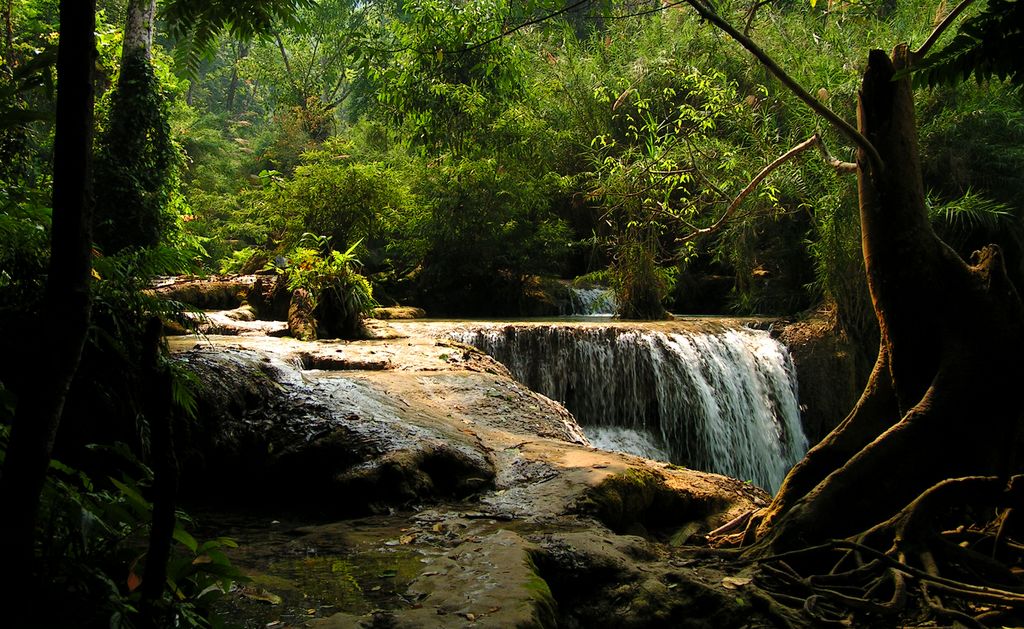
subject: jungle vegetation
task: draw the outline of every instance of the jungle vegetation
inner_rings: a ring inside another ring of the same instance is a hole
[[[1019,88],[1020,3],[995,0],[966,8],[962,30],[935,57],[912,58],[953,8],[937,2],[686,2],[602,1],[598,2],[249,0],[238,2],[4,0],[0,100],[0,312],[8,355],[30,358],[0,371],[6,461],[0,491],[6,514],[0,542],[12,563],[4,594],[21,592],[25,573],[60,581],[84,600],[102,600],[96,617],[160,627],[169,614],[201,626],[208,584],[234,575],[222,562],[205,572],[173,559],[171,537],[187,552],[213,554],[224,540],[196,543],[172,508],[174,463],[161,458],[171,414],[190,412],[186,379],[161,360],[152,314],[175,318],[181,310],[140,293],[156,275],[235,273],[277,268],[296,286],[315,285],[324,269],[360,290],[358,302],[418,304],[434,314],[487,316],[546,313],[556,281],[612,286],[624,317],[657,318],[669,310],[793,315],[824,308],[875,364],[862,399],[847,421],[796,469],[771,506],[732,535],[758,553],[789,552],[836,537],[884,551],[904,537],[924,506],[979,486],[995,505],[1015,462],[1009,449],[991,457],[993,439],[1011,448],[1021,425],[1014,352],[1019,349],[1024,149],[1024,105]],[[115,584],[95,556],[113,565],[131,551],[120,544],[141,526],[152,533],[146,583],[178,583],[175,593]],[[122,479],[110,486],[87,477],[89,453],[60,443],[125,443]],[[715,22],[721,16],[806,89],[804,101]],[[896,593],[904,584],[893,565],[932,555],[926,544],[880,561],[878,581]],[[846,121],[859,119],[859,140],[807,105],[808,97]],[[883,475],[885,501],[864,494],[864,469]],[[960,419],[970,405],[991,422],[964,429]],[[952,462],[940,456],[952,444],[972,446]],[[59,425],[58,454],[76,467],[50,463]],[[39,509],[56,525],[39,535]],[[996,243],[967,266],[974,249]],[[101,523],[80,535],[82,520]]]

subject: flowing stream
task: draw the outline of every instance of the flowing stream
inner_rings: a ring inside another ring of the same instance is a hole
[[[729,325],[661,326],[555,324],[498,324],[464,325],[447,332],[452,338],[477,347],[504,363],[518,380],[541,393],[564,404],[574,414],[594,446],[628,452],[751,481],[774,492],[792,465],[802,457],[809,446],[800,422],[795,372],[788,350],[764,331]]]

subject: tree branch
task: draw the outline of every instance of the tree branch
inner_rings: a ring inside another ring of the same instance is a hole
[[[962,0],[962,2],[958,5],[948,14],[943,19],[935,28],[921,47],[912,52],[911,59],[915,62],[920,61],[939,40],[944,32],[955,20],[974,0]]]
[[[720,230],[731,218],[741,204],[769,174],[783,164],[806,151],[817,146],[822,153],[828,163],[840,172],[852,172],[856,170],[856,164],[842,162],[832,157],[823,143],[819,134],[815,133],[814,135],[794,147],[762,169],[733,200],[720,217],[709,227],[695,230],[689,234],[677,239],[677,242],[687,242],[701,236],[712,234]]]
[[[846,174],[856,173],[858,166],[856,163],[842,161],[832,155],[829,151],[826,145],[819,135],[815,133],[815,137],[818,139],[817,146],[826,164],[833,168],[837,173]]]
[[[772,1],[770,0],[755,0],[751,5],[751,6],[748,10],[743,33],[745,36],[749,36],[755,18],[759,9]]]
[[[869,140],[854,127],[807,92],[793,79],[769,56],[749,38],[738,31],[714,11],[699,0],[685,0],[689,5],[703,18],[727,34],[755,57],[788,89],[815,112],[834,126],[867,154],[874,168],[880,170],[884,169],[884,164],[879,153]]]
[[[509,29],[503,29],[501,33],[465,47],[457,52],[463,53],[471,51],[487,45],[530,26],[541,23],[558,16],[572,11],[589,3],[592,0],[577,0],[563,8],[533,19],[527,20]]]
[[[275,32],[274,36],[288,77],[288,81],[301,99],[302,106],[304,107],[306,98],[304,90],[296,81],[293,75],[293,71],[284,45],[279,33]]]

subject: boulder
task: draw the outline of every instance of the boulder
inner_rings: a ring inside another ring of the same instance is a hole
[[[378,307],[371,313],[373,318],[383,320],[406,320],[422,318],[426,317],[426,313],[422,308],[407,306],[393,306],[391,307]]]
[[[257,280],[257,276],[239,276],[204,278],[175,278],[153,289],[154,294],[159,297],[176,301],[205,310],[225,310],[237,308],[245,301]]]
[[[258,275],[246,298],[247,303],[254,308],[259,318],[265,320],[284,321],[288,319],[291,295],[281,275]]]
[[[233,504],[244,509],[244,524],[229,533],[241,543],[231,560],[254,581],[226,594],[225,608],[246,626],[284,626],[298,618],[316,627],[577,627],[606,625],[610,620],[627,627],[681,626],[686,627],[767,626],[771,623],[736,590],[746,577],[723,574],[718,558],[696,571],[697,559],[682,559],[674,545],[694,539],[766,502],[765,493],[744,482],[590,447],[572,416],[561,405],[516,383],[503,365],[468,345],[411,333],[403,339],[352,342],[218,337],[197,344],[178,337],[169,341],[174,356],[198,376],[196,419],[176,429],[184,488],[192,498],[204,494],[222,512]]]

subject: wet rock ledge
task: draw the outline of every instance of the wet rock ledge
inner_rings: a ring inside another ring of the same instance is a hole
[[[253,580],[228,596],[229,619],[247,627],[717,627],[768,626],[755,598],[746,599],[715,559],[701,559],[683,545],[766,500],[764,492],[742,481],[591,448],[571,415],[560,405],[517,384],[504,367],[472,347],[419,335],[375,341],[310,343],[263,337],[174,338],[171,349],[198,375],[198,418],[178,432],[185,483],[218,504],[213,533],[234,535],[241,543],[232,558]]]

